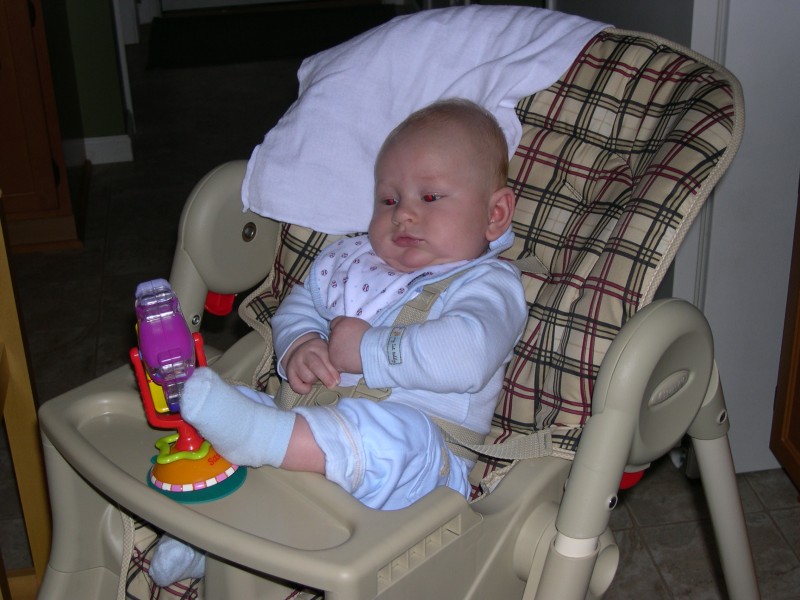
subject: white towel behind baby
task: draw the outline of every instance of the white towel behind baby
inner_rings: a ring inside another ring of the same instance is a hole
[[[306,59],[298,72],[300,85],[298,99],[254,151],[248,164],[242,191],[243,207],[272,218],[334,234],[366,231],[373,210],[373,161],[386,135],[410,113],[441,98],[464,97],[483,105],[499,119],[512,154],[521,136],[521,127],[513,109],[520,98],[550,86],[564,73],[588,41],[608,25],[561,13],[528,7],[474,5],[419,12],[411,15],[398,17],[347,42]]]

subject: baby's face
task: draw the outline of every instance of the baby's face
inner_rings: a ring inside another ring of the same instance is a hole
[[[476,258],[486,250],[488,244],[487,229],[490,219],[489,201],[493,191],[493,182],[486,169],[476,163],[476,147],[458,126],[435,126],[404,131],[384,149],[375,169],[375,206],[369,229],[369,238],[376,253],[392,267],[404,272],[410,272],[432,265]]]

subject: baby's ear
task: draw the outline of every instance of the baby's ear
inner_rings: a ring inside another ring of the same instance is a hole
[[[507,230],[511,223],[516,203],[516,198],[510,187],[503,187],[492,194],[489,205],[489,221],[486,232],[486,237],[489,242],[496,240]]]

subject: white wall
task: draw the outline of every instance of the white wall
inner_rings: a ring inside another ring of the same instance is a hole
[[[715,192],[711,224],[704,311],[714,331],[717,358],[731,419],[731,443],[737,472],[759,470],[779,466],[768,447],[784,320],[800,170],[800,38],[796,32],[800,17],[800,4],[794,0],[729,0],[724,62],[743,84],[746,108],[746,128],[741,150]]]

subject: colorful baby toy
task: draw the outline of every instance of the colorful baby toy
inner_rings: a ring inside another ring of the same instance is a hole
[[[180,414],[180,400],[184,384],[197,366],[206,366],[206,360],[200,333],[191,333],[182,314],[179,302],[168,281],[161,278],[141,283],[137,286],[135,306],[139,347],[131,348],[130,355],[148,422],[153,427],[161,429],[176,429],[175,433],[159,439],[155,445],[159,451],[148,474],[148,483],[157,490],[181,502],[201,502],[220,498],[236,490],[244,481],[246,471],[223,458],[192,426],[184,421]]]

